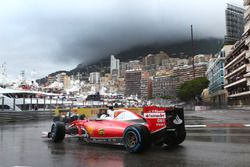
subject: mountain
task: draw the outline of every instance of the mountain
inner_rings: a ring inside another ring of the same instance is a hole
[[[155,54],[161,52],[159,51],[163,51],[172,57],[178,57],[180,58],[193,56],[193,51],[194,55],[199,54],[214,54],[218,52],[221,48],[223,45],[223,39],[215,38],[207,38],[209,39],[204,39],[194,40],[194,52],[192,49],[191,42],[192,41],[184,41],[176,43],[170,44],[158,43],[154,43],[149,45],[137,46],[127,50],[122,51],[114,56],[119,59],[120,59],[120,61],[124,62],[132,60],[140,60],[144,57],[149,54]],[[79,64],[76,68],[71,70],[66,73],[69,75],[75,75],[79,72],[84,75],[88,76],[89,73],[92,72],[100,71],[101,73],[105,73],[109,72],[109,69],[110,57],[104,57],[104,58],[93,63],[89,64]],[[56,73],[49,74],[53,76],[59,73],[57,71]],[[38,83],[44,83],[40,81],[42,80],[44,81],[43,77],[42,79],[40,79]]]

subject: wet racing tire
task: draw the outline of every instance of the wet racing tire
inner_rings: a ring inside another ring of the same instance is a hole
[[[150,132],[149,132],[148,128],[143,125],[137,124],[139,125],[132,125],[127,127],[124,132],[123,137],[123,142],[126,149],[128,151],[132,153],[136,153],[141,152],[147,149],[151,144],[150,136]]]
[[[55,122],[52,124],[51,131],[51,137],[54,142],[60,142],[64,139],[66,131],[65,126],[63,122]]]

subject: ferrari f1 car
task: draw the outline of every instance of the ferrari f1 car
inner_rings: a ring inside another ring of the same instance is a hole
[[[122,109],[114,110],[114,114],[113,118],[105,119],[106,118],[86,119],[82,120],[78,119],[73,121],[69,123],[65,123],[60,121],[54,121],[51,128],[51,132],[47,133],[46,137],[50,138],[55,142],[59,142],[63,141],[65,137],[77,137],[87,142],[107,144],[113,144],[124,145],[127,150],[132,153],[142,152],[148,148],[151,144],[160,145],[166,144],[171,147],[176,146],[183,142],[185,139],[186,135],[184,119],[184,114],[183,109],[175,108],[165,108],[153,106],[147,106],[149,107],[144,107],[142,116],[128,110]]]

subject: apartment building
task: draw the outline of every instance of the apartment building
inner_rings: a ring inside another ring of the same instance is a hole
[[[224,105],[228,104],[227,103],[227,92],[224,88],[224,71],[225,59],[225,55],[231,50],[232,46],[233,45],[224,45],[220,52],[217,54],[216,54],[215,58],[211,59],[206,74],[209,81],[208,92],[208,97],[211,104],[215,106]]]
[[[148,99],[152,98],[152,79],[149,72],[142,72],[141,81],[141,98],[144,99]]]
[[[178,91],[181,85],[182,84],[187,81],[189,81],[195,78],[200,77],[206,77],[206,75],[207,67],[208,63],[197,63],[199,64],[195,64],[194,71],[192,65],[188,65],[177,67],[176,66],[173,70],[173,75],[177,77],[178,77],[177,90]]]
[[[174,76],[158,76],[160,77],[155,77],[153,78],[152,89],[152,95],[154,98],[159,97],[167,97],[171,98],[176,97],[176,87],[179,78]]]
[[[233,44],[238,40],[240,39],[242,34],[243,34],[244,30],[244,9],[237,6],[231,4],[227,4],[227,7],[225,11],[226,21],[226,31],[225,40],[225,44]]]
[[[100,82],[100,72],[94,72],[90,73],[90,75],[89,80],[91,84],[99,84]]]
[[[250,10],[249,6],[250,4],[250,0],[244,0],[244,4],[247,8],[245,12],[244,13],[245,24],[244,28],[244,32],[242,35],[241,39],[234,44],[230,53],[226,55],[225,62],[225,84],[224,88],[228,91],[228,103],[231,105],[249,105],[250,103],[250,88],[249,90],[250,84],[250,62],[249,64],[250,56],[249,46],[250,44]]]
[[[140,70],[128,70],[125,74],[125,93],[124,91],[125,96],[136,95],[139,97],[141,97],[141,77],[142,71]]]

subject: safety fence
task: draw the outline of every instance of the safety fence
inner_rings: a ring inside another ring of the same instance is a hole
[[[1,111],[0,114],[0,125],[1,123],[12,122],[19,122],[26,121],[37,120],[41,120],[52,119],[54,114],[54,112],[52,111],[24,111],[20,112],[12,111]]]

